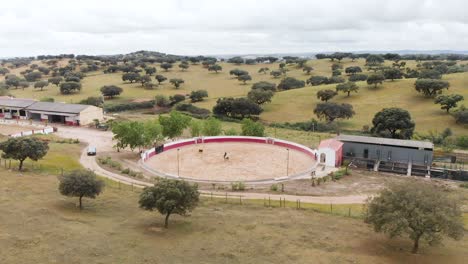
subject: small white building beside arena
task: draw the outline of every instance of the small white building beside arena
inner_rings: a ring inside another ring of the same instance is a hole
[[[48,123],[58,123],[75,126],[92,124],[96,118],[98,120],[103,120],[104,117],[102,108],[89,105],[45,102],[40,102],[30,99],[26,99],[6,98],[0,98],[0,118],[7,119],[15,119],[40,121]]]

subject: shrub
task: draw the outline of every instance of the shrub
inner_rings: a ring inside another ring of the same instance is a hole
[[[211,112],[209,110],[202,108],[197,107],[191,104],[180,104],[176,106],[176,110],[179,111],[188,113],[192,117],[204,119],[209,117],[211,114]]]
[[[468,149],[468,136],[463,135],[465,136],[460,136],[456,138],[456,145],[459,147],[466,149]]]
[[[91,105],[99,107],[103,104],[103,100],[102,97],[89,97],[85,99],[84,99],[79,102],[79,104]]]
[[[54,98],[50,97],[43,97],[45,98],[41,98],[40,101],[43,102],[53,102],[56,100]]]
[[[460,187],[464,188],[468,188],[468,183],[463,183],[459,185]]]
[[[129,174],[130,173],[130,169],[128,168],[126,168],[122,170],[121,173],[125,174]]]
[[[203,98],[208,97],[208,92],[205,90],[198,90],[196,91],[192,91],[189,97],[191,97],[190,98],[192,102],[196,102],[203,101]]]
[[[150,101],[138,102],[134,102],[118,104],[108,104],[104,105],[104,110],[107,112],[118,112],[131,110],[140,109],[144,109],[153,108],[155,104],[155,100],[148,100]]]
[[[185,100],[186,99],[185,95],[181,94],[177,94],[169,97],[170,103],[172,105],[174,105]]]
[[[245,184],[242,182],[235,182],[231,184],[231,187],[233,191],[244,191],[245,189]]]
[[[163,107],[168,107],[170,104],[171,103],[167,96],[163,95],[156,95],[155,98],[155,102],[156,106]]]
[[[273,184],[270,186],[270,190],[275,192],[278,191],[278,187],[277,184]]]

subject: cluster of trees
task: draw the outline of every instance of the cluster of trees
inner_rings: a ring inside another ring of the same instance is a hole
[[[338,76],[334,76],[330,77],[321,76],[315,75],[317,76],[313,76],[306,80],[306,83],[312,85],[312,86],[316,86],[324,84],[331,84],[344,83],[345,81],[346,80],[342,77]]]
[[[142,87],[147,88],[145,89],[150,89],[154,88],[155,85],[152,81],[151,74],[141,75],[139,73],[135,72],[127,72],[129,73],[124,73],[122,76],[122,80],[130,82],[130,83],[137,82],[141,83]],[[170,83],[174,85],[175,88],[179,88],[182,83],[184,83],[184,80],[179,78],[175,78],[170,80]],[[155,80],[157,81],[159,85],[168,79],[164,76],[159,74],[154,76]]]

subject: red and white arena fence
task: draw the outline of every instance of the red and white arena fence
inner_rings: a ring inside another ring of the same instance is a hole
[[[231,143],[229,142],[247,143],[268,144],[285,148],[287,148],[301,152],[309,156],[316,161],[316,151],[300,144],[275,138],[265,137],[235,136],[213,136],[211,137],[198,137],[166,143],[158,147],[154,147],[141,153],[141,157],[140,164],[148,171],[163,177],[183,179],[190,181],[205,182],[226,182],[228,181],[198,180],[190,178],[186,178],[158,171],[145,165],[145,162],[152,157],[167,150],[175,149],[190,145],[213,143]],[[292,175],[270,179],[263,180],[245,181],[251,183],[258,183],[272,181],[283,181],[301,177],[307,175],[309,175],[316,170],[316,164],[305,171]]]

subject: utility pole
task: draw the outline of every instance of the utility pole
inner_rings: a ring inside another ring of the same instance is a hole
[[[287,150],[287,175],[286,175],[288,178],[289,174],[289,148],[285,149]]]
[[[180,164],[179,153],[180,149],[178,147],[177,152],[177,174],[180,178]]]

